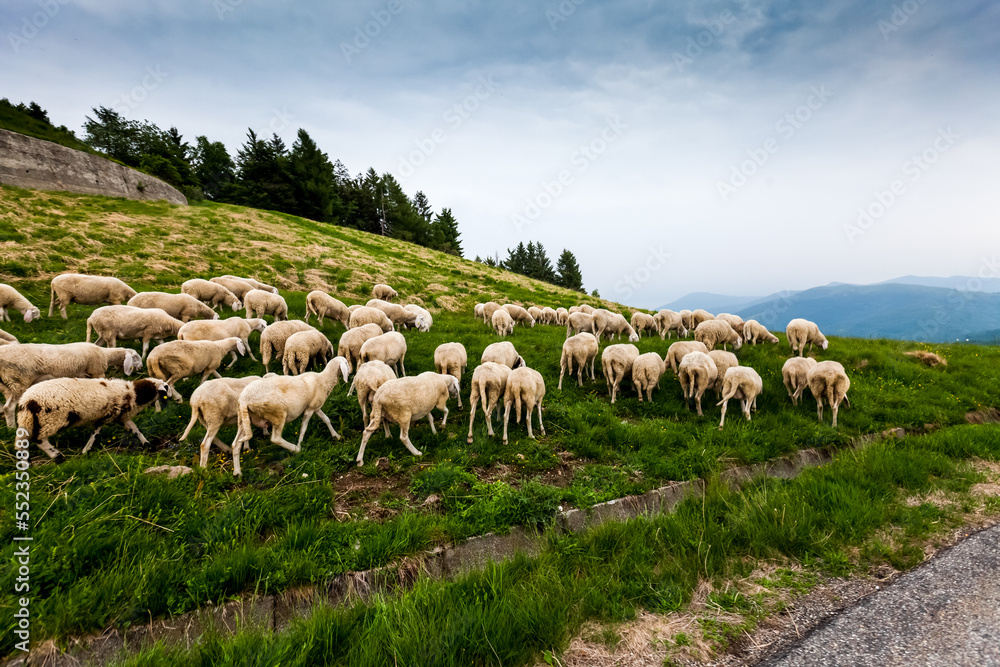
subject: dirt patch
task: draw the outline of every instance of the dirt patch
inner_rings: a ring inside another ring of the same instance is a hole
[[[965,416],[966,421],[971,424],[997,423],[1000,422],[1000,409],[994,408],[987,409],[968,413]]]

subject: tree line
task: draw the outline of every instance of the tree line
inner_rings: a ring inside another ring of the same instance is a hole
[[[500,268],[569,289],[585,293],[581,269],[574,254],[565,248],[558,259],[554,268],[542,243],[530,241],[526,246],[522,241],[513,249],[508,249],[508,257],[502,260],[497,257],[489,257],[482,259],[477,255],[475,261],[491,266]],[[599,296],[595,289],[592,295]]]

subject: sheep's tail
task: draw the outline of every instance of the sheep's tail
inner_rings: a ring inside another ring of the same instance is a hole
[[[831,408],[835,405],[836,391],[836,387],[838,383],[836,381],[828,383],[827,384],[825,393],[828,403]]]
[[[735,383],[731,385],[728,392],[724,392],[721,398],[716,405],[721,407],[724,403],[733,398],[739,389],[739,385]]]
[[[357,376],[356,374],[354,379],[353,379],[347,395],[350,397],[355,390]]]
[[[150,354],[147,358],[147,371],[149,376],[166,380],[167,378],[161,375],[161,370],[158,361],[158,357]]]
[[[196,406],[192,406],[192,412],[191,419],[182,435],[180,437],[180,441],[185,441],[193,427],[198,420],[200,409]]]
[[[369,423],[366,430],[376,430],[382,421],[382,406],[381,402],[373,401]]]
[[[517,424],[521,423],[522,415],[522,396],[520,391],[515,393],[516,422]]]
[[[91,342],[92,324],[89,318],[88,318],[86,326],[86,342],[89,343]],[[50,312],[50,318],[52,315],[51,310]]]
[[[252,430],[248,407],[243,401],[239,401],[238,406],[238,428],[236,437],[233,443],[234,447],[238,443],[249,441],[252,435]]]

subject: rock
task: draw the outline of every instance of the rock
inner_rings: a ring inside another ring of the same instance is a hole
[[[376,469],[383,471],[388,471],[391,467],[389,461],[387,457],[379,457],[376,462]]]
[[[163,465],[159,466],[153,466],[144,470],[144,473],[149,474],[167,474],[168,479],[174,479],[178,477],[192,473],[193,471],[190,467],[184,466],[176,466]]]

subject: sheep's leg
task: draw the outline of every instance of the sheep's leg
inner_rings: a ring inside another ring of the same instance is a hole
[[[723,430],[724,421],[726,413],[728,406],[728,400],[722,401],[721,412],[721,417],[719,425],[719,430]]]
[[[323,411],[318,409],[316,413],[328,428],[332,436],[335,440],[339,440],[340,438],[339,434],[335,430],[329,418]]]
[[[145,445],[149,444],[147,440],[140,431],[134,422],[130,419],[126,419],[123,423],[125,427],[133,432],[138,438],[141,444]]]
[[[839,404],[836,402],[834,402],[831,407],[832,413],[832,427],[837,428],[837,419]]]
[[[437,408],[443,412],[443,416],[441,422],[442,428],[446,426],[447,419],[449,412],[446,403],[442,400],[443,405],[439,405]]]
[[[212,439],[212,444],[216,445],[221,451],[228,453],[232,451],[231,447],[216,436]],[[246,448],[249,452],[250,447],[245,445]]]
[[[364,401],[359,401],[363,416],[363,423],[368,424],[367,404],[367,400],[362,400]]]
[[[213,369],[207,369],[202,375],[199,384],[200,387],[204,383],[208,376],[214,374],[218,377],[222,377]]]
[[[503,443],[505,446],[508,442],[508,424],[510,412],[512,401],[508,399],[505,404],[503,423]]]
[[[297,445],[300,449],[307,429],[308,423],[313,413],[308,410],[303,414],[300,429],[300,434]]]
[[[410,420],[407,418],[400,420],[400,439],[409,451],[415,456],[422,456],[422,452],[416,449],[411,442],[408,436],[408,432],[410,424]]]
[[[256,361],[257,360],[252,353],[252,350],[249,344],[248,339],[242,339],[242,340],[247,351],[247,354],[251,360]],[[236,359],[236,354],[234,350],[233,354],[234,362]]]
[[[212,429],[208,429],[205,436],[199,446],[199,466],[205,469],[208,465],[208,462],[210,447],[215,438],[216,433]]]
[[[434,422],[433,415],[430,411],[427,415],[427,418],[429,422],[432,433],[436,435],[437,431]]]
[[[582,387],[583,385],[582,378],[583,374],[586,370],[586,361],[582,364],[578,364],[577,369],[578,382],[578,386]]]
[[[294,453],[301,451],[300,447],[282,438],[282,434],[287,418],[286,414],[281,414],[278,418],[272,421],[272,427],[271,442]],[[302,432],[306,430],[303,427]]]
[[[823,405],[821,397],[817,397],[817,412],[818,418],[822,423],[823,417]]]
[[[7,425],[10,428],[14,428],[16,424],[15,421],[15,415],[16,403],[13,399],[13,394],[9,395],[7,400],[3,407],[3,412],[6,419]]]
[[[561,391],[561,387],[564,374],[565,370],[565,366],[561,362],[560,368],[560,372],[559,381],[557,389]]]
[[[594,369],[596,357],[596,355],[591,359],[590,368],[590,378],[591,380],[595,380],[595,373]]]
[[[526,412],[526,422],[529,439],[530,438],[534,439],[532,428],[532,417],[534,410],[534,406],[527,406],[528,408]]]
[[[235,351],[235,350],[230,353],[232,358],[231,362],[227,365],[227,368],[230,368],[236,363],[237,359],[237,355]],[[251,356],[252,358],[252,354],[251,352]]]
[[[142,347],[141,360],[145,361],[149,348],[150,339],[144,337]],[[109,347],[114,348],[116,343],[114,336],[108,342]]]
[[[492,404],[483,404],[483,411],[486,416],[487,424],[488,435],[492,437],[494,433],[492,426],[492,413],[494,405]]]
[[[742,403],[743,413],[748,421],[751,421],[750,406],[751,408],[751,401],[744,399],[743,398]]]
[[[702,392],[700,392],[695,396],[695,400],[697,409],[697,415],[702,418],[703,414],[701,403]]]
[[[470,419],[469,432],[467,438],[467,443],[470,444],[473,442],[473,428],[478,400],[478,395],[474,384],[470,396]]]
[[[539,428],[542,435],[545,435],[545,431],[544,426],[542,420],[542,403],[540,400],[537,405],[538,418]]]
[[[103,426],[98,426],[95,430],[91,435],[81,453],[86,454],[90,451],[95,441],[96,437],[99,433],[102,427]]]
[[[462,412],[463,408],[461,396],[460,381],[460,377],[456,375],[456,379],[457,379],[459,383],[458,398],[458,409]]]

